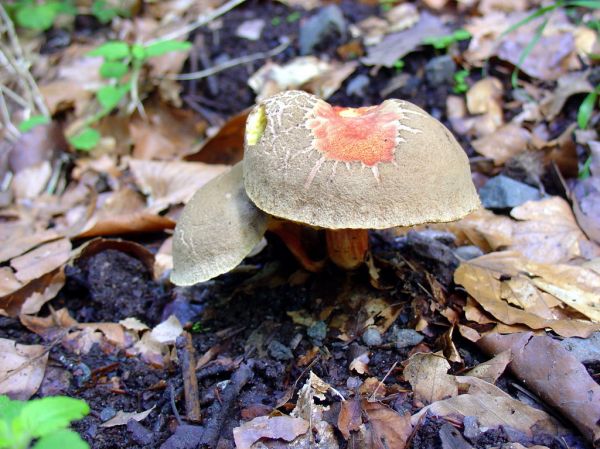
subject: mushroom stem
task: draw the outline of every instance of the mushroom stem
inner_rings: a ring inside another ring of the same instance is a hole
[[[328,254],[331,260],[337,265],[342,268],[350,270],[357,268],[363,264],[369,247],[368,232],[366,229],[341,229],[337,230],[325,229]]]
[[[270,219],[268,226],[268,230],[278,236],[285,244],[288,249],[304,269],[310,272],[318,272],[322,270],[325,264],[325,260],[313,260],[308,254],[302,243],[302,225],[288,221],[283,221],[275,219]]]

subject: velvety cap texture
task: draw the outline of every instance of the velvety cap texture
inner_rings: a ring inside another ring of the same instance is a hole
[[[238,265],[261,240],[267,228],[268,216],[254,206],[247,196],[244,189],[242,165],[239,163],[229,171],[210,181],[196,192],[184,209],[176,227],[173,240],[173,268],[170,279],[174,284],[183,286],[205,281],[229,271]]]
[[[314,226],[333,229],[346,228],[383,228],[456,220],[478,208],[480,203],[472,180],[467,156],[448,129],[422,109],[406,101],[389,99],[377,106],[357,108],[334,107],[315,96],[301,91],[288,91],[266,99],[254,108],[247,120],[244,165],[245,191],[257,207],[271,215]]]

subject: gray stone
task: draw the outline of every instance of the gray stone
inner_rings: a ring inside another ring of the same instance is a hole
[[[473,245],[467,245],[458,247],[454,250],[454,254],[459,258],[463,260],[470,260],[483,255],[483,251],[477,246]]]
[[[276,340],[272,340],[268,347],[268,351],[270,356],[277,360],[284,361],[290,360],[294,358],[293,354],[290,348]]]
[[[419,333],[413,329],[398,329],[395,333],[394,337],[395,341],[396,348],[399,349],[416,346],[418,344],[424,339],[424,336]]]
[[[528,201],[541,199],[541,195],[538,190],[530,186],[503,175],[499,175],[488,180],[484,186],[480,189],[479,194],[484,207],[490,209],[504,209],[516,207]]]
[[[425,67],[425,76],[428,83],[432,86],[437,86],[445,84],[452,84],[454,75],[456,71],[456,65],[453,59],[450,55],[444,55],[442,56],[435,57],[428,62]]]
[[[363,342],[369,347],[378,346],[382,344],[382,337],[380,331],[374,327],[370,327],[363,333],[362,338]]]
[[[595,332],[589,337],[584,339],[575,337],[567,338],[561,341],[561,345],[571,353],[575,358],[581,362],[595,362],[600,361],[600,332]]]
[[[478,422],[477,418],[474,416],[465,416],[463,421],[464,429],[463,433],[465,437],[471,440],[476,439],[481,435],[481,431]]]
[[[104,422],[109,420],[114,417],[117,413],[115,409],[109,406],[101,410],[100,415],[100,420]]]
[[[407,243],[418,255],[438,262],[447,266],[457,266],[459,262],[451,248],[440,240],[424,232],[411,231],[407,232]]]
[[[359,74],[350,80],[346,88],[346,95],[350,96],[353,95],[361,97],[365,96],[365,90],[370,82],[369,77],[363,74]]]
[[[204,432],[204,427],[189,425],[182,425],[176,428],[175,433],[168,438],[160,447],[160,449],[195,449],[199,444]]]
[[[150,430],[135,420],[131,418],[127,423],[127,427],[128,431],[132,433],[132,439],[142,446],[148,446],[152,444],[154,440],[154,433]]]
[[[320,345],[325,338],[327,333],[327,327],[326,323],[322,321],[318,321],[312,325],[307,329],[307,334],[310,339],[318,346]]]
[[[311,17],[301,25],[299,35],[299,43],[301,55],[307,55],[312,53],[317,46],[333,33],[337,33],[345,39],[346,33],[346,21],[340,8],[336,5],[330,5],[323,8],[316,14]]]

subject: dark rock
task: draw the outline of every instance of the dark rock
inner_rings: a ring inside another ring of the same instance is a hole
[[[473,245],[467,245],[465,246],[461,246],[455,249],[454,252],[455,255],[462,260],[470,260],[483,255],[483,251],[477,246]]]
[[[351,96],[353,95],[361,97],[365,97],[365,90],[369,85],[370,81],[369,77],[363,74],[359,74],[350,80],[347,85],[346,90],[346,95]]]
[[[370,327],[363,333],[362,338],[363,342],[369,347],[378,346],[382,344],[382,337],[380,331],[374,327]]]
[[[164,442],[160,447],[160,449],[194,449],[198,446],[204,431],[203,427],[188,425],[181,425],[176,429],[175,433]]]
[[[393,338],[397,349],[416,346],[418,344],[424,339],[424,336],[412,329],[397,329],[393,334]]]
[[[453,83],[453,78],[456,71],[456,65],[453,59],[450,55],[445,55],[441,56],[435,57],[428,62],[425,67],[425,77],[430,86],[436,86]]]
[[[150,445],[154,440],[154,435],[152,431],[148,429],[137,421],[133,419],[128,421],[127,426],[128,431],[132,433],[132,439],[141,445],[146,446]]]
[[[268,347],[268,351],[270,356],[277,360],[284,361],[290,360],[294,358],[293,354],[290,348],[276,340],[272,340]]]
[[[345,39],[346,33],[346,22],[340,8],[336,5],[330,5],[323,8],[316,14],[304,22],[300,27],[299,38],[300,53],[303,55],[311,54],[315,48],[333,34],[336,33]]]
[[[327,327],[326,323],[322,321],[318,321],[312,325],[307,329],[307,333],[308,337],[312,340],[315,345],[319,346],[326,337],[327,331]]]
[[[504,209],[516,207],[528,201],[541,199],[541,195],[538,190],[530,186],[503,175],[499,175],[489,180],[480,190],[479,194],[484,207],[490,209]]]
[[[459,261],[450,247],[436,238],[423,232],[409,231],[407,235],[407,243],[412,250],[419,255],[425,258],[433,260],[445,266],[458,266]]]
[[[99,417],[100,417],[101,421],[105,422],[109,420],[114,417],[117,413],[115,409],[109,406],[101,410]]]

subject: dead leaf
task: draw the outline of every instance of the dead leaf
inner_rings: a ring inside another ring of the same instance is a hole
[[[473,148],[479,153],[493,160],[495,165],[500,166],[515,156],[527,150],[528,143],[531,137],[529,131],[514,123],[508,123],[488,135],[472,141]]]
[[[537,287],[536,282],[544,285],[546,290],[558,290],[569,299],[578,298],[569,306],[577,305],[578,309],[586,311],[598,319],[598,314],[593,305],[597,300],[600,289],[600,275],[583,267],[534,263],[515,252],[506,251],[485,255],[461,264],[454,274],[455,282],[463,286],[472,297],[490,314],[499,321],[505,324],[525,324],[531,329],[540,329],[551,328],[560,335],[568,337],[573,336],[586,337],[596,330],[600,329],[600,325],[580,319],[563,318],[560,308],[552,309],[552,303],[561,298],[548,294]],[[524,284],[528,284],[531,288],[516,290],[506,285],[506,281],[518,279]],[[580,280],[574,286],[572,282],[573,276],[571,269],[579,275],[574,278]],[[569,277],[561,279],[565,272],[569,273]],[[515,306],[511,305],[516,301],[520,302]],[[567,296],[564,291],[572,293]],[[582,292],[578,295],[574,295],[578,291]],[[530,297],[524,297],[523,292]]]
[[[590,375],[582,364],[556,341],[548,336],[533,336],[529,333],[522,334],[506,335],[490,334],[478,342],[478,346],[488,353],[496,354],[510,350],[513,354],[513,359],[510,365],[511,371],[535,393],[551,406],[555,407],[573,422],[590,442],[597,443],[600,438],[600,429],[597,421],[600,414],[600,387]]]
[[[301,418],[296,418],[288,416],[260,416],[233,429],[233,434],[235,443],[237,449],[250,449],[255,442],[263,438],[275,439],[287,441],[292,441],[297,437],[306,433],[309,428],[309,423]]]
[[[15,277],[19,282],[24,283],[39,278],[48,273],[62,266],[70,259],[71,251],[71,244],[69,239],[62,239],[47,243],[21,256],[15,258],[11,260],[11,267],[16,271]]]
[[[156,213],[160,212],[172,205],[183,203],[187,203],[196,191],[210,180],[230,168],[224,165],[207,164],[195,162],[173,161],[156,161],[129,159],[128,164],[139,188],[147,197],[147,210]]]
[[[565,434],[566,430],[559,425],[552,417],[545,412],[534,408],[513,398],[495,386],[475,377],[465,376],[456,376],[456,381],[461,384],[462,388],[466,393],[434,403],[422,409],[410,419],[415,426],[425,413],[431,413],[437,416],[457,418],[468,416],[476,416],[480,427],[497,428],[501,426],[515,429],[524,433],[530,437],[534,435],[538,436],[544,433],[554,436]]]
[[[119,410],[115,416],[107,421],[106,421],[98,426],[100,427],[108,428],[122,425],[126,425],[130,420],[134,420],[139,422],[145,419],[156,407],[156,404],[153,407],[145,411],[141,412],[126,412]]]
[[[213,135],[208,138],[197,151],[191,154],[187,155],[184,159],[188,161],[203,162],[209,164],[217,164],[234,165],[243,159],[244,147],[244,138],[246,122],[250,109],[246,109],[232,117]]]
[[[351,431],[357,431],[362,423],[362,414],[360,401],[355,398],[355,399],[348,400],[341,403],[340,412],[338,416],[337,427],[347,441],[349,439]]]
[[[368,418],[370,438],[367,437],[370,442],[373,449],[385,449],[389,448],[400,449],[404,449],[412,431],[411,418],[409,414],[401,415],[382,404],[377,402],[370,402],[366,400],[362,400],[361,405]]]
[[[45,189],[52,174],[52,168],[49,161],[44,161],[26,168],[16,173],[12,182],[11,187],[15,198],[20,200],[25,199],[32,199],[40,195]]]
[[[540,106],[540,110],[548,121],[554,120],[562,110],[565,103],[572,95],[590,92],[594,89],[588,80],[589,71],[574,72],[568,73],[560,77],[556,87],[553,92],[548,92],[546,96],[542,100]]]
[[[404,376],[412,386],[414,392],[415,400],[421,401],[426,405],[438,401],[447,397],[452,397],[458,394],[457,387],[453,376],[446,374],[450,368],[450,364],[442,355],[430,353],[417,353],[410,357],[404,371]]]
[[[7,394],[11,399],[18,400],[27,400],[36,393],[42,382],[46,368],[49,353],[43,345],[26,345],[20,344],[8,339],[0,338],[0,394]]]
[[[499,353],[493,357],[493,358],[474,367],[465,373],[465,375],[476,377],[494,385],[497,380],[504,372],[507,366],[512,360],[512,353],[510,350],[506,350]]]
[[[389,34],[378,44],[368,48],[367,56],[362,58],[361,62],[366,65],[372,65],[389,67],[393,67],[394,63],[422,45],[424,38],[429,37],[439,37],[451,34],[451,31],[437,16],[424,12],[420,15],[420,19],[415,25],[408,29],[400,32]]]

